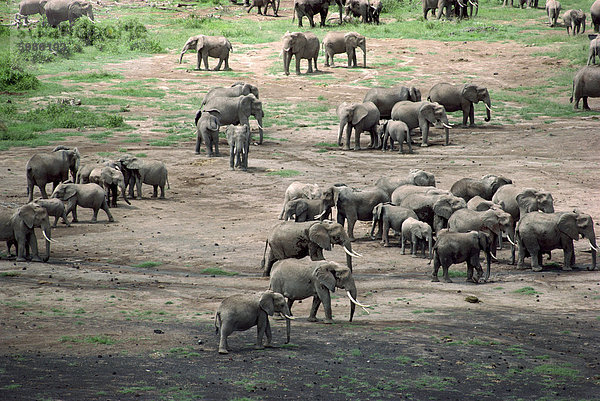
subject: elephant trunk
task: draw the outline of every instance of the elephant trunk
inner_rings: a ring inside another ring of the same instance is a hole
[[[595,237],[590,237],[589,239],[591,247],[592,263],[591,269],[587,269],[590,270],[595,270],[597,265],[596,263],[597,259],[596,257],[598,248],[596,244]]]
[[[488,249],[484,252],[486,252],[486,270],[484,278],[484,281],[488,281],[490,276],[491,266],[491,260],[492,256],[491,249]]]
[[[350,240],[346,240],[342,245],[346,251],[346,255],[347,265],[351,272],[352,270],[352,254],[354,254]]]
[[[289,51],[284,49],[283,52],[283,57],[284,71],[285,75],[289,75],[289,67],[291,60],[291,50]]]
[[[342,146],[343,143],[342,142],[343,132],[344,128],[348,122],[346,118],[342,118],[340,121],[339,127],[338,138],[338,146]]]
[[[363,65],[365,69],[367,67],[366,60],[366,41],[360,45],[360,47],[363,53]]]
[[[291,318],[290,320],[291,313],[289,308],[287,304],[285,304],[284,309],[284,315],[286,322],[286,342],[284,343],[288,344],[290,342],[291,324]]]
[[[427,238],[428,246],[429,255],[429,259],[433,258],[432,257],[432,251],[433,243],[432,234],[430,233]]]
[[[124,185],[123,185],[119,188],[121,189],[123,198],[125,202],[129,205],[131,205],[131,204],[126,195],[126,189]]]
[[[485,121],[488,122],[491,120],[491,103],[489,98],[485,100],[484,103],[486,107],[486,114]]]

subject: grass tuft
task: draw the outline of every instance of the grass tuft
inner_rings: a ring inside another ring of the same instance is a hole
[[[206,268],[200,271],[201,274],[211,275],[220,276],[234,276],[239,274],[240,273],[223,270],[219,268],[215,267],[211,268]]]
[[[151,268],[156,267],[162,265],[162,262],[148,261],[146,262],[142,262],[138,264],[133,265],[133,267],[142,268]]]

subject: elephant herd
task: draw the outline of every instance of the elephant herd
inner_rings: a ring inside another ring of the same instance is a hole
[[[38,14],[45,15],[49,25],[55,27],[63,21],[67,21],[72,25],[74,21],[83,16],[87,16],[90,20],[94,21],[93,9],[91,3],[85,0],[22,0],[19,4],[19,12],[15,15],[15,19],[19,25],[22,19],[25,25],[28,23],[28,16]]]

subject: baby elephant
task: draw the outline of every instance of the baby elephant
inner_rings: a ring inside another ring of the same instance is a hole
[[[317,218],[324,219],[324,213],[322,213],[322,199],[306,199],[302,198],[300,199],[295,199],[287,202],[284,211],[284,221],[290,220],[295,215],[295,222],[315,221]]]
[[[403,142],[407,142],[409,153],[413,153],[411,141],[410,134],[407,124],[401,121],[390,120],[384,123],[384,134],[382,144],[382,151],[385,151],[387,148],[388,137],[390,142],[390,149],[394,151],[394,142],[399,142],[399,154],[403,154]]]
[[[248,157],[250,138],[250,130],[247,124],[239,126],[229,125],[226,131],[227,140],[230,148],[230,166],[231,170],[234,170],[234,157],[236,160],[235,167],[240,167],[243,171],[247,171],[248,165]]]
[[[587,36],[590,38],[589,53],[589,55],[587,65],[594,64],[595,66],[595,59],[597,55],[600,59],[600,36],[596,34],[591,34]]]
[[[382,242],[385,247],[389,247],[389,232],[390,228],[399,233],[401,232],[402,226],[405,220],[409,218],[417,219],[417,216],[413,210],[390,203],[380,203],[374,207],[372,212],[373,216],[371,232],[370,235],[372,239],[377,238],[373,236],[377,224],[380,233],[381,233]]]
[[[57,227],[58,218],[62,218],[64,224],[66,224],[68,228],[71,225],[67,219],[67,215],[64,202],[59,199],[53,198],[46,199],[40,198],[32,202],[46,209],[48,216],[54,216],[55,218],[54,222],[52,227]]]
[[[91,220],[94,224],[97,220],[97,216],[100,209],[104,210],[107,215],[109,222],[113,222],[114,219],[109,209],[104,190],[98,185],[93,183],[83,184],[76,184],[65,182],[58,185],[52,194],[52,198],[56,198],[67,203],[66,214],[72,213],[73,218],[71,222],[77,222],[77,206],[93,209],[93,216]]]
[[[405,254],[405,244],[407,240],[411,240],[411,255],[416,256],[416,251],[422,243],[423,255],[425,254],[425,241],[427,242],[429,251],[429,259],[432,255],[432,228],[426,223],[410,217],[403,222],[401,229],[402,229],[402,254]]]
[[[207,153],[208,157],[220,156],[219,148],[218,147],[220,122],[218,117],[209,113],[202,113],[199,109],[195,119],[197,130],[197,138],[195,150],[195,154],[199,154],[202,143],[204,141],[206,145]]]
[[[491,257],[491,246],[492,242],[490,236],[481,231],[471,231],[467,233],[460,233],[450,232],[446,229],[442,229],[437,235],[437,240],[433,250],[434,267],[432,277],[432,282],[439,282],[438,273],[440,266],[443,268],[443,280],[448,283],[452,283],[447,272],[450,265],[467,261],[467,281],[477,283],[483,274],[479,258],[480,251],[484,251],[486,255],[487,269],[484,281],[489,280]],[[477,276],[473,278],[473,269],[477,269]]]
[[[215,315],[215,323],[216,333],[220,335],[220,339],[218,352],[221,354],[228,354],[228,348],[227,337],[235,331],[244,331],[249,329],[254,326],[257,326],[257,336],[256,349],[263,349],[262,339],[266,333],[267,341],[265,346],[269,347],[272,339],[272,335],[268,316],[272,316],[276,312],[282,313],[286,319],[286,345],[290,340],[290,319],[292,319],[288,306],[283,296],[270,290],[268,290],[257,295],[233,295],[223,300]]]

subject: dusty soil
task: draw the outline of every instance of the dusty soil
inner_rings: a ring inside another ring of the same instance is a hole
[[[259,272],[266,236],[277,220],[286,186],[294,180],[315,182],[323,187],[340,182],[362,188],[387,175],[403,175],[416,166],[435,174],[438,187],[448,189],[456,179],[494,173],[510,177],[517,185],[551,190],[557,211],[579,208],[600,222],[598,116],[594,113],[576,113],[568,120],[540,116],[525,121],[515,107],[515,124],[506,124],[496,115],[489,124],[483,121],[483,107],[476,108],[476,128],[451,130],[451,146],[442,146],[441,131],[433,129],[432,145],[410,155],[368,150],[345,152],[315,144],[335,142],[337,125],[332,121],[315,128],[298,119],[299,130],[276,124],[278,115],[265,115],[271,122],[264,145],[251,147],[248,173],[228,170],[228,157],[210,159],[195,155],[193,140],[168,147],[149,146],[149,140],[162,136],[152,130],[168,111],[132,105],[131,114],[149,118],[129,121],[143,138],[141,143],[123,145],[124,132],[101,145],[76,136],[68,144],[78,146],[86,161],[98,159],[97,152],[115,152],[121,147],[167,163],[171,187],[164,200],[150,199],[151,187],[145,187],[145,198],[111,210],[117,221],[109,224],[101,211],[98,224],[90,224],[91,211],[80,210],[80,222],[69,228],[59,224],[49,263],[19,263],[3,258],[0,263],[0,399],[40,399],[254,399],[599,399],[600,272],[585,270],[592,262],[586,241],[576,242],[577,271],[561,272],[562,251],[555,251],[541,274],[508,266],[508,250],[501,250],[489,283],[470,286],[457,277],[452,284],[430,282],[428,260],[401,255],[398,247],[386,248],[367,238],[369,222],[356,223],[354,249],[365,256],[354,263],[360,301],[373,306],[369,314],[359,311],[353,322],[348,323],[348,302],[341,294],[334,300],[334,326],[306,322],[310,301],[295,304],[291,344],[283,347],[284,325],[275,319],[274,349],[253,350],[254,330],[230,336],[231,354],[218,356],[212,316],[220,301],[230,294],[265,290],[269,285]],[[469,75],[490,88],[515,88],[540,82],[558,61],[531,56],[532,49],[512,43],[464,43],[390,39],[369,41],[368,60],[396,59],[414,68],[402,82],[427,90],[444,76],[457,83]],[[320,95],[333,111],[339,101],[360,101],[368,88],[359,84],[391,66],[355,70],[322,67],[323,72],[336,78],[325,81],[267,73],[280,43],[270,43],[232,53],[233,70],[248,72],[247,80],[259,86],[262,102],[315,103]],[[159,86],[200,96],[209,88],[240,80],[218,74],[178,69],[174,53],[103,66],[104,70],[121,72],[127,80],[159,78]],[[14,148],[0,157],[1,202],[20,204],[26,202],[24,168],[31,154],[51,149]],[[204,268],[218,268],[238,274],[230,277],[202,274]],[[289,179],[267,174],[284,168],[302,173]],[[344,262],[344,253],[337,247],[325,257]],[[183,58],[190,69],[195,61],[191,54]],[[174,121],[192,121],[194,111]],[[161,263],[154,267],[133,267],[144,262]],[[467,295],[477,296],[480,303],[466,303]],[[567,108],[570,87],[560,99]],[[590,99],[590,107],[600,109],[600,100]],[[98,84],[82,85],[84,95]],[[451,119],[456,124],[463,117],[456,114]],[[168,95],[164,101],[173,101],[178,95]]]

